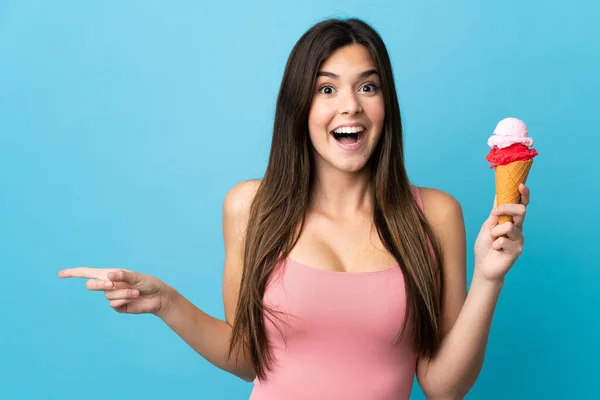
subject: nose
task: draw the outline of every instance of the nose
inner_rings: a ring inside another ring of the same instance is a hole
[[[339,113],[343,115],[355,115],[362,112],[362,108],[361,104],[354,91],[350,91],[343,95],[339,96]]]

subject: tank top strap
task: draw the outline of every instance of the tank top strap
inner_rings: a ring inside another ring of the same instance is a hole
[[[419,188],[416,185],[412,184],[411,185],[411,190],[414,198],[421,209],[422,211],[423,209],[423,205],[421,196]]]
[[[411,184],[411,190],[413,195],[415,199],[422,211],[424,210],[423,205],[422,199],[419,188],[415,185]],[[431,241],[429,237],[427,237],[427,240],[432,257],[435,259],[435,254]]]

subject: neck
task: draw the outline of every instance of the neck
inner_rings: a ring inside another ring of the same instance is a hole
[[[325,166],[322,165],[315,169],[314,179],[311,190],[311,199],[309,208],[331,216],[345,216],[372,210],[373,201],[371,175],[370,169],[366,167],[356,172],[344,172],[329,165]]]

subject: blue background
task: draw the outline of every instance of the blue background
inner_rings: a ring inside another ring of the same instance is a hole
[[[3,281],[0,338],[0,399],[246,399],[252,386],[206,363],[156,317],[115,314],[101,293],[88,293],[83,280],[59,280],[57,270],[81,265],[128,268],[159,276],[212,316],[224,318],[221,295],[222,263],[221,208],[225,192],[240,180],[260,177],[266,167],[277,90],[288,54],[299,36],[315,22],[330,16],[364,18],[380,32],[391,54],[406,131],[407,168],[414,184],[447,190],[463,204],[469,245],[468,276],[472,274],[472,244],[492,205],[495,178],[485,159],[486,140],[499,120],[512,115],[526,121],[539,153],[528,180],[533,195],[525,227],[526,250],[508,276],[493,322],[485,366],[468,399],[571,399],[595,397],[597,381],[600,271],[597,260],[600,122],[598,104],[600,49],[599,5],[591,1],[327,1],[270,2],[122,1],[14,1],[0,1],[0,265]],[[416,385],[412,398],[424,398]]]

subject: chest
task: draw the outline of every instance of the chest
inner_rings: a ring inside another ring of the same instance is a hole
[[[371,219],[367,216],[333,220],[324,216],[308,214],[306,220],[296,244],[289,254],[290,258],[318,269],[342,272],[371,272],[384,270],[396,264],[394,258],[385,248]]]

